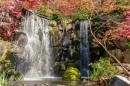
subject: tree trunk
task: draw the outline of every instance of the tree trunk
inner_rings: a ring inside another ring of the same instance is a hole
[[[130,74],[122,65],[116,57],[110,53],[107,49],[96,37],[93,33],[92,30],[91,25],[91,21],[89,21],[90,29],[90,31],[95,40],[99,43],[108,54],[120,65],[123,70],[124,70],[125,74],[130,75]]]

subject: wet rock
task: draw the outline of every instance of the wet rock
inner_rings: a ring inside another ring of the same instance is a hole
[[[54,20],[50,20],[48,21],[50,26],[52,27],[56,27],[57,26],[57,22]]]
[[[59,47],[53,47],[53,51],[55,59],[55,61],[58,61],[59,57],[62,52],[62,49]]]
[[[128,50],[124,51],[124,57],[123,62],[126,63],[130,63],[130,57],[129,59],[130,55],[130,49],[126,49]]]
[[[113,55],[122,63],[123,62],[123,58],[122,51],[120,49],[116,49],[114,50],[109,50],[109,52]]]
[[[109,84],[106,86],[130,86],[130,81],[126,78],[121,76],[115,75],[117,76],[113,76],[110,80]]]
[[[120,49],[124,49],[123,50],[130,48],[125,44],[128,43],[128,39],[126,37],[122,37],[118,39],[113,39],[114,44]]]
[[[53,30],[55,29],[51,30],[52,35],[53,45],[55,47],[60,47],[61,45],[61,37],[62,39],[61,35],[60,35],[58,30]]]
[[[65,48],[69,47],[69,46],[71,42],[67,37],[64,37],[63,40],[63,45],[62,43],[63,47],[67,47]]]
[[[27,37],[26,33],[20,32],[16,32],[15,35],[15,41],[18,43],[13,46],[17,45],[18,46],[14,48],[14,52],[18,55],[23,54],[25,46],[26,46],[28,40]]]
[[[66,31],[72,30],[73,28],[72,24],[68,24],[66,27]]]
[[[27,41],[27,36],[25,34],[21,34],[18,40],[18,46],[20,47],[24,47],[26,45]]]
[[[65,80],[70,80],[74,81],[75,80],[79,80],[81,78],[81,74],[79,70],[77,68],[71,67],[67,69],[64,74],[62,79]]]

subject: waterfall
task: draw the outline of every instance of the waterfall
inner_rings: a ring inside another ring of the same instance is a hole
[[[87,65],[90,63],[89,60],[90,62],[89,57],[89,48],[88,35],[88,21],[80,21],[80,50],[81,62],[80,69],[81,73],[81,77],[87,77],[87,70],[89,70],[89,66]]]
[[[22,54],[18,56],[16,71],[22,74],[23,74],[24,78],[27,79],[31,80],[32,79],[39,79],[44,77],[45,78],[52,77],[53,70],[52,63],[53,63],[52,56],[53,48],[51,40],[50,33],[48,27],[48,23],[47,19],[41,18],[35,15],[34,12],[27,11],[25,17],[23,28],[23,33],[25,33],[27,37],[27,42],[23,50]],[[17,46],[17,41],[16,44],[16,50],[20,49],[19,48],[19,46]]]

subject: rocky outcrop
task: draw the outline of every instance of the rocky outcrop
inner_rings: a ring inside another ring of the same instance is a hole
[[[130,81],[126,78],[121,76],[115,75],[117,76],[113,76],[110,81],[108,85],[106,86],[130,86]]]

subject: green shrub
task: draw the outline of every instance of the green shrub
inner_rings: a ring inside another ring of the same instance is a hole
[[[33,11],[38,14],[43,15],[47,12],[48,7],[47,6],[41,7],[40,6],[36,9],[38,10]]]
[[[54,20],[59,24],[60,24],[62,19],[65,19],[65,16],[60,14],[53,14],[53,15],[48,17],[47,19],[50,20]]]
[[[129,42],[127,43],[126,43],[129,48],[130,48],[130,42]]]
[[[106,78],[110,78],[115,75],[120,75],[121,74],[121,70],[120,72],[119,70],[115,69],[114,64],[111,64],[112,59],[110,58],[105,57],[107,58],[102,58],[102,57],[99,59],[100,60],[94,63],[90,63],[89,66],[90,66],[94,69],[93,70],[91,74],[91,80],[96,81],[98,81],[101,77]]]

